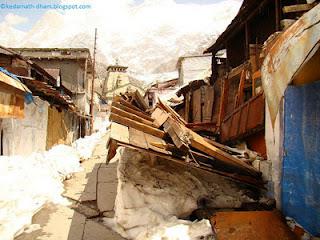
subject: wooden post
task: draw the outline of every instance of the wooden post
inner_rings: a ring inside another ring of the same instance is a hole
[[[185,118],[184,118],[187,123],[189,122],[190,108],[190,92],[187,92],[185,95]]]
[[[248,23],[246,20],[245,25],[245,46],[246,44],[245,49],[245,58],[248,59],[249,59],[249,36],[250,38],[249,33]]]
[[[94,90],[95,74],[95,66],[96,48],[97,32],[97,28],[95,28],[95,37],[94,44],[93,61],[93,67],[92,65],[93,71],[92,77],[91,92],[90,110],[90,134],[92,134],[93,130],[94,118],[93,120],[94,116],[93,117],[94,113],[93,107]]]
[[[281,30],[280,21],[280,8],[281,10],[280,4],[280,0],[275,0],[275,19],[276,31],[280,31]]]

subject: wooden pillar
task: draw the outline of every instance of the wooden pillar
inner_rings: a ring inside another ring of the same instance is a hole
[[[246,60],[249,59],[249,44],[250,42],[249,37],[250,39],[249,30],[248,23],[246,20],[245,25],[245,46],[246,44],[245,49],[245,56]]]
[[[187,123],[189,122],[190,110],[190,92],[188,92],[184,95],[185,99],[185,116],[184,118]]]
[[[281,12],[279,11],[281,11],[280,0],[275,0],[275,21],[276,31],[280,31],[281,30],[280,21],[280,16]]]
[[[221,88],[221,95],[220,106],[218,120],[218,127],[220,127],[223,120],[225,116],[225,113],[228,101],[228,94],[229,86],[229,82],[228,78],[225,78],[222,83]]]

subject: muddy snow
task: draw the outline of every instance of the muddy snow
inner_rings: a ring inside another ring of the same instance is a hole
[[[105,224],[112,228],[126,238],[139,240],[144,239],[201,239],[205,238],[210,239],[212,236],[211,226],[208,220],[190,222],[188,218],[192,212],[200,207],[199,203],[205,201],[206,207],[217,208],[231,208],[240,207],[242,202],[252,202],[253,200],[247,196],[247,190],[242,189],[232,182],[219,176],[193,170],[187,167],[163,160],[157,160],[152,166],[149,156],[130,149],[119,148],[116,157],[118,161],[118,186],[115,204],[115,216],[113,219],[107,218],[104,219]]]

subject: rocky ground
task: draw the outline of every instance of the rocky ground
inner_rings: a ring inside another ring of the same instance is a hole
[[[72,203],[68,206],[48,204],[33,216],[32,225],[23,233],[14,239],[16,240],[119,240],[123,239],[120,235],[107,228],[101,223],[100,219],[105,216],[110,217],[114,216],[113,210],[117,187],[117,182],[116,163],[112,164],[106,164],[106,153],[107,155],[106,145],[108,138],[108,132],[99,142],[96,147],[92,158],[83,162],[82,166],[84,170],[75,174],[71,179],[65,181],[65,192],[63,195]]]

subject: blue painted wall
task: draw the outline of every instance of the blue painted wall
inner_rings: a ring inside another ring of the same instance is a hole
[[[283,164],[282,187],[282,206],[284,214],[293,218],[301,225],[313,235],[320,235],[320,81],[314,83],[302,86],[289,86],[286,91],[285,95],[284,116],[284,153]]]

